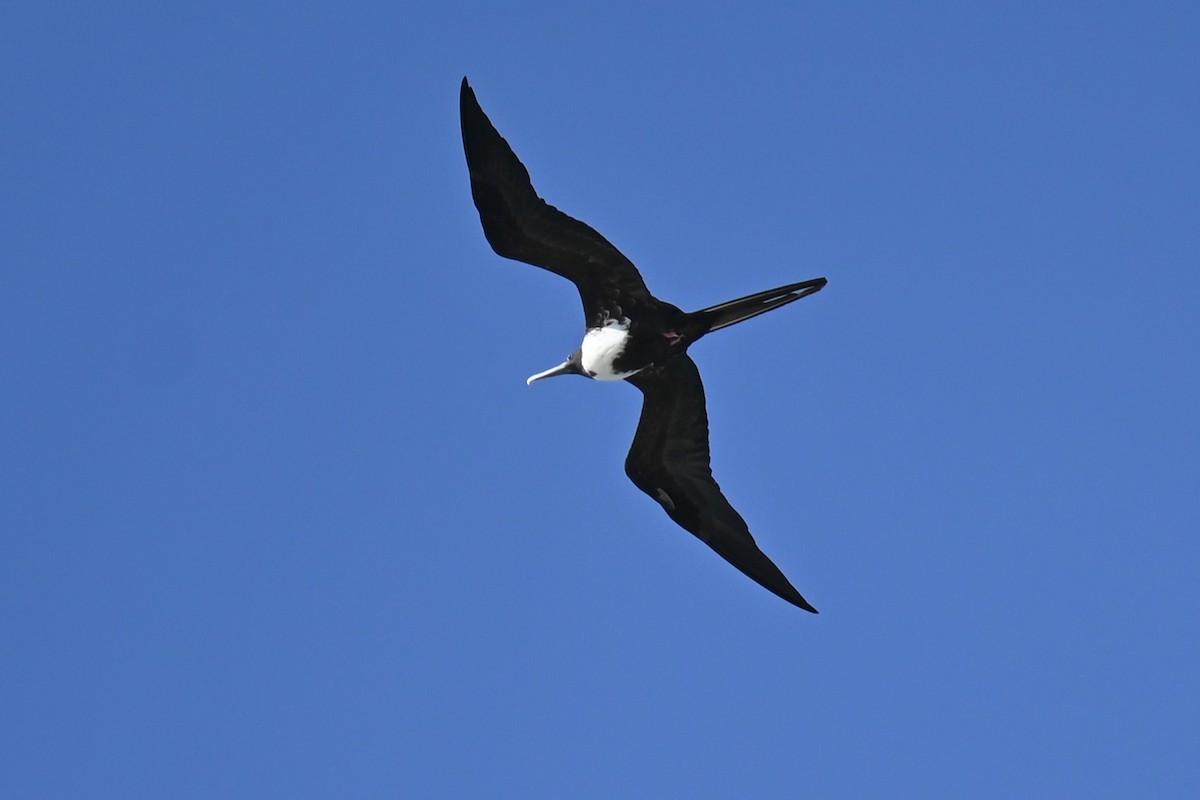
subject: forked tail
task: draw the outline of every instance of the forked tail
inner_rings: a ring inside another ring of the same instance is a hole
[[[826,278],[822,277],[757,293],[694,312],[691,316],[701,322],[705,334],[751,318],[788,304],[821,290],[827,283]]]

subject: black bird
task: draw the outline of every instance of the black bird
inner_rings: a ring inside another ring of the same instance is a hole
[[[725,498],[711,473],[708,427],[703,386],[696,366],[687,353],[688,347],[706,334],[780,307],[819,291],[827,283],[824,277],[787,285],[690,313],[652,296],[635,266],[598,232],[543,201],[533,188],[528,172],[489,120],[464,77],[460,92],[461,127],[472,193],[487,240],[498,255],[547,269],[573,282],[581,295],[587,329],[581,346],[560,365],[530,377],[527,383],[558,375],[576,374],[599,380],[626,380],[643,392],[644,400],[638,427],[625,464],[627,475],[638,488],[662,505],[669,517],[759,584],[797,607],[817,613],[756,544],[744,520]]]

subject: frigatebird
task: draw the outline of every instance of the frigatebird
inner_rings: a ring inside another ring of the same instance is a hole
[[[624,380],[636,386],[644,396],[639,422],[624,468],[635,486],[660,504],[671,519],[761,586],[800,608],[817,613],[780,570],[757,546],[744,520],[723,495],[711,472],[708,424],[703,384],[687,348],[705,335],[788,304],[821,290],[827,282],[823,277],[790,284],[689,313],[651,295],[636,266],[595,230],[546,203],[534,190],[529,173],[483,111],[465,76],[460,89],[461,128],[472,194],[487,241],[498,255],[543,268],[575,283],[582,301],[587,329],[581,346],[560,365],[527,378],[527,384],[558,375],[575,374],[602,381]]]

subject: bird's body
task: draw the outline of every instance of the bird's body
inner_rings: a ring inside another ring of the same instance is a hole
[[[459,95],[464,148],[470,173],[472,194],[487,240],[499,255],[539,266],[573,281],[583,302],[586,330],[580,347],[560,365],[530,377],[528,383],[563,374],[578,374],[600,381],[626,380],[643,392],[644,400],[638,427],[625,465],[628,476],[638,488],[657,501],[671,518],[752,579],[789,602],[811,612],[816,611],[757,546],[741,516],[730,506],[711,474],[705,397],[699,373],[686,350],[706,334],[798,300],[823,288],[824,277],[777,288],[690,313],[652,296],[635,266],[595,230],[546,204],[534,191],[527,171],[482,111],[465,77]]]

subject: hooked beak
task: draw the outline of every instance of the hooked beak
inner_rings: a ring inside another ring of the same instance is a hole
[[[566,374],[574,374],[576,370],[570,359],[557,366],[543,372],[530,376],[527,380],[527,385],[531,385],[535,382],[548,378]]]

